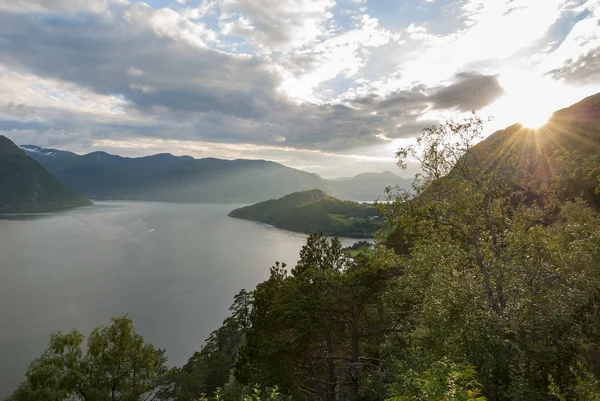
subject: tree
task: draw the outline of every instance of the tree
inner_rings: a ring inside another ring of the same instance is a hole
[[[145,342],[141,335],[136,333],[131,319],[126,316],[111,319],[112,325],[94,329],[86,340],[84,335],[77,331],[64,334],[59,332],[51,336],[49,345],[45,352],[31,363],[26,374],[26,380],[8,400],[14,401],[47,400],[51,401],[74,400],[94,401],[99,400],[121,401],[154,400],[167,399],[171,388],[164,350],[157,349],[151,344]]]
[[[212,394],[220,388],[227,389],[227,384],[230,379],[230,375],[236,359],[239,348],[245,343],[245,335],[250,323],[250,313],[253,301],[253,294],[243,289],[234,297],[234,301],[230,308],[231,316],[224,320],[223,325],[218,329],[212,332],[200,351],[195,353],[182,368],[175,373],[175,386],[174,397],[178,400],[195,400],[204,394]]]
[[[380,300],[392,267],[392,263],[377,263],[368,256],[354,260],[346,257],[337,238],[329,240],[321,235],[311,235],[300,253],[300,260],[290,274],[279,263],[271,269],[271,278],[257,287],[251,318],[251,328],[248,332],[246,345],[242,348],[236,368],[238,379],[247,384],[257,382],[266,385],[279,385],[282,391],[300,399],[335,400],[381,399],[384,386],[365,386],[367,382],[382,382],[378,379],[370,380],[382,371],[377,347],[384,339],[387,327]]]
[[[392,203],[383,207],[389,221],[398,227],[398,234],[404,242],[402,272],[390,296],[395,302],[411,305],[408,317],[402,309],[397,319],[407,330],[389,339],[391,344],[390,358],[397,359],[403,370],[425,371],[432,363],[446,357],[455,362],[476,365],[486,396],[490,399],[546,399],[550,374],[562,385],[568,386],[570,378],[569,370],[583,355],[581,347],[590,341],[581,332],[578,314],[598,287],[598,259],[595,250],[599,244],[600,222],[597,213],[582,200],[565,196],[563,173],[552,175],[556,164],[539,154],[532,135],[521,142],[514,141],[508,144],[493,137],[491,149],[474,144],[481,136],[483,123],[476,116],[461,122],[451,122],[425,130],[416,145],[398,151],[399,163],[403,167],[411,157],[421,162],[422,171],[416,178],[411,192],[390,191]],[[399,344],[411,344],[407,350],[393,345],[393,341]]]

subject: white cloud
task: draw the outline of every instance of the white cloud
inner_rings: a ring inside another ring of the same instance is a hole
[[[355,29],[331,36],[323,42],[296,52],[287,57],[280,58],[276,63],[283,78],[281,88],[287,95],[303,100],[319,101],[312,91],[320,84],[341,75],[348,77],[354,76],[364,65],[369,55],[369,48],[379,47],[389,42],[392,38],[392,33],[380,27],[377,19],[366,15],[362,15]],[[301,68],[296,68],[300,65],[305,65]]]
[[[224,35],[247,36],[251,35],[255,28],[250,20],[243,16],[238,16],[237,19],[228,19],[220,21],[219,24],[221,28],[221,33]]]
[[[577,58],[577,56],[582,55],[600,47],[600,0],[583,3],[576,11],[582,11],[586,9],[590,10],[590,15],[583,20],[578,22],[569,33],[559,47],[552,52],[541,56],[539,61],[542,69],[548,70],[561,67],[566,60]]]
[[[95,114],[99,116],[125,116],[124,108],[128,103],[117,96],[99,94],[88,89],[82,88],[75,84],[55,79],[41,77],[31,74],[26,74],[12,70],[0,64],[0,82],[2,82],[2,91],[0,91],[0,114],[2,111],[12,114],[22,111],[22,115],[28,117],[43,117],[44,111],[55,111]]]
[[[186,18],[185,13],[180,13],[170,9],[164,8],[159,10],[151,12],[149,16],[150,25],[154,31],[159,36],[166,36],[178,40],[183,40],[193,45],[201,47],[207,47],[207,42],[217,42],[217,33],[212,30],[207,28],[204,23],[197,21],[192,21],[188,18]]]
[[[255,0],[251,1],[241,0],[220,0],[220,7],[226,14],[227,19],[239,20],[240,15],[244,17],[254,29],[243,32],[237,31],[238,35],[244,33],[248,40],[259,47],[264,48],[268,51],[275,50],[286,50],[307,44],[315,40],[320,35],[324,33],[324,22],[331,17],[328,12],[336,3],[332,0]]]
[[[0,3],[0,10],[12,12],[25,13],[40,13],[44,12],[73,14],[79,12],[88,12],[101,13],[105,11],[107,6],[107,0],[2,0]]]

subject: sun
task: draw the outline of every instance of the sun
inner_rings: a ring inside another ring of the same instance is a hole
[[[543,76],[539,76],[529,72],[510,70],[506,70],[499,78],[505,94],[494,106],[494,110],[500,119],[508,125],[519,123],[527,128],[536,129],[541,127],[548,122],[553,112],[559,108],[560,98],[556,93],[561,93],[556,83]]]
[[[541,127],[547,123],[551,116],[552,112],[544,110],[532,110],[527,112],[526,112],[520,117],[518,122],[526,128],[537,129]]]

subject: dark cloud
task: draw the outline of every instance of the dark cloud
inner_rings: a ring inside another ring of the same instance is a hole
[[[406,90],[398,91],[389,95],[378,103],[378,108],[387,109],[396,109],[403,114],[407,109],[407,107],[412,108],[415,106],[422,109],[423,104],[427,103],[427,97],[423,85],[418,87],[414,87],[410,90]]]
[[[410,121],[401,125],[397,127],[387,135],[390,138],[412,138],[417,136],[421,133],[423,129],[429,127],[439,124],[439,121],[433,120],[424,120],[420,121]]]
[[[498,98],[504,94],[504,90],[498,82],[497,76],[493,75],[482,75],[471,71],[466,73],[460,73],[456,75],[456,82],[446,87],[439,87],[433,90],[429,97],[434,109],[438,110],[443,109],[465,111],[478,110],[492,103]]]
[[[568,59],[562,67],[546,73],[556,79],[560,79],[572,84],[581,85],[600,82],[600,46],[575,59]]]
[[[360,107],[369,107],[378,112],[384,112],[392,116],[413,116],[422,114],[425,109],[430,108],[434,110],[452,110],[465,111],[478,110],[490,104],[502,95],[504,91],[500,85],[496,76],[479,74],[475,72],[466,72],[455,75],[455,82],[447,86],[428,87],[422,84],[415,85],[409,89],[394,92],[383,98],[372,94],[356,98],[351,102]]]
[[[255,58],[229,55],[210,49],[197,47],[183,41],[157,36],[148,25],[136,25],[125,18],[134,6],[123,9],[112,19],[95,15],[68,19],[61,17],[51,18],[5,13],[0,16],[0,36],[8,40],[0,40],[0,62],[18,70],[28,70],[37,75],[62,79],[89,88],[98,93],[122,95],[132,102],[134,107],[145,109],[160,107],[176,110],[206,112],[214,111],[225,112],[241,118],[258,117],[266,113],[266,102],[276,102],[277,77],[265,70],[263,65]],[[146,22],[146,16],[142,14],[137,22]]]

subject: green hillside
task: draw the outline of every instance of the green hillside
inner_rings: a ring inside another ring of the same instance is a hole
[[[418,195],[421,200],[455,196],[466,180],[476,182],[481,192],[490,191],[499,192],[515,206],[521,203],[531,204],[536,203],[543,207],[555,209],[548,219],[557,214],[560,206],[563,202],[580,197],[595,208],[600,210],[600,197],[596,190],[598,186],[598,164],[600,145],[600,93],[587,98],[567,108],[556,111],[545,125],[537,129],[532,129],[516,124],[494,133],[468,149],[460,149],[465,154],[449,168],[446,180],[451,183],[443,187],[436,182],[424,186],[423,192]],[[388,237],[388,244],[398,252],[404,254],[410,245],[408,238],[401,230],[397,230]]]
[[[92,204],[88,200],[78,197],[56,179],[37,162],[29,157],[11,141],[4,136],[0,136],[0,213],[29,213],[53,211]]]
[[[541,182],[548,183],[554,178],[562,175],[567,167],[565,158],[580,164],[587,158],[600,150],[600,94],[595,94],[567,108],[555,112],[545,125],[537,129],[530,129],[517,124],[496,132],[472,148],[472,155],[483,163],[483,173],[487,175],[494,174],[496,180],[507,183],[514,189],[516,183],[531,176]],[[595,199],[596,180],[583,182],[583,177],[568,177],[579,180],[569,180],[570,189],[578,194],[583,191],[590,202]]]
[[[322,190],[314,189],[306,191],[296,192],[277,199],[270,200],[234,210],[228,216],[262,222],[280,228],[307,233],[315,233],[320,232],[329,235],[363,238],[364,237],[372,237],[374,233],[382,227],[382,222],[377,207],[350,201],[343,201],[332,197]]]

